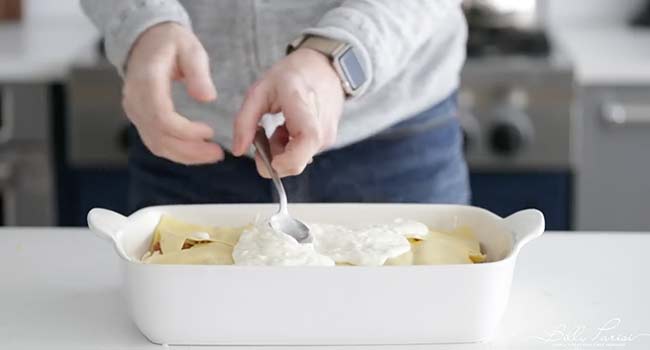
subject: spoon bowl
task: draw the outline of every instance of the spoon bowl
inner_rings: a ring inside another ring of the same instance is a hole
[[[276,231],[282,232],[288,234],[294,238],[300,243],[313,243],[313,238],[307,225],[285,213],[278,212],[278,213],[272,216],[269,221],[270,226]]]
[[[269,219],[270,226],[276,231],[284,233],[292,237],[299,243],[312,243],[313,239],[308,226],[302,222],[290,216],[288,209],[288,203],[286,193],[282,183],[277,173],[273,168],[271,164],[271,159],[270,148],[268,138],[263,128],[259,128],[256,133],[254,141],[254,145],[256,150],[266,167],[271,176],[277,192],[279,200],[279,211]]]

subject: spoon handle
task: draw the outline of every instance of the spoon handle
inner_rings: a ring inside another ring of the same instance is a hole
[[[273,168],[271,164],[271,154],[269,141],[263,129],[259,128],[256,133],[254,141],[254,145],[256,150],[266,167],[271,176],[277,192],[278,194],[280,205],[280,213],[288,213],[287,204],[287,197],[282,183],[277,173]]]

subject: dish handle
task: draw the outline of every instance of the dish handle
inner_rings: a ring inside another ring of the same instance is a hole
[[[523,246],[535,238],[540,236],[544,232],[545,226],[545,221],[543,213],[536,209],[526,209],[515,213],[505,218],[504,221],[507,227],[512,231],[514,239],[512,251],[511,255],[517,255]]]
[[[93,232],[99,237],[117,244],[117,235],[126,224],[128,219],[124,216],[116,212],[107,209],[99,208],[94,208],[89,211],[87,217],[88,225],[92,232]]]

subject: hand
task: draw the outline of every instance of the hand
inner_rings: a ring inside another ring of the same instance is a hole
[[[209,141],[213,135],[213,130],[206,124],[191,121],[176,112],[171,97],[171,83],[174,79],[183,81],[190,96],[201,102],[207,102],[217,98],[216,90],[211,79],[208,56],[201,44],[194,34],[180,25],[167,22],[152,27],[142,33],[133,46],[127,64],[127,70],[123,91],[123,107],[128,117],[136,127],[144,143],[153,154],[179,163],[190,164],[212,163],[222,159],[225,155],[219,145]]]
[[[334,143],[344,100],[344,92],[338,76],[332,66],[328,57],[314,50],[303,48],[297,50],[278,62],[258,81],[250,88],[235,121],[234,130],[233,153],[239,157],[249,149],[261,118],[266,113],[276,113],[282,111],[285,117],[285,125],[277,129],[270,141],[273,167],[280,176],[287,176],[300,174],[315,154]],[[257,171],[264,177],[269,177],[260,158],[256,156]]]

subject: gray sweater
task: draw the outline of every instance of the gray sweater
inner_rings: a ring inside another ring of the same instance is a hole
[[[173,21],[191,28],[203,44],[209,55],[214,82],[219,92],[219,98],[215,103],[203,104],[193,101],[178,83],[173,87],[173,97],[177,111],[191,119],[205,121],[215,129],[215,141],[229,149],[232,141],[232,121],[242,102],[245,91],[267,69],[284,55],[287,44],[301,33],[310,33],[330,37],[352,44],[361,57],[362,63],[370,81],[359,96],[346,101],[335,147],[341,147],[368,137],[441,101],[458,87],[460,70],[465,59],[466,25],[460,6],[460,0],[175,0],[81,0],[83,9],[103,34],[108,58],[122,74],[132,44],[145,29],[160,22]]]

